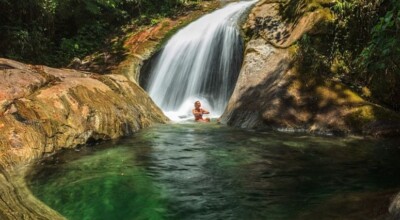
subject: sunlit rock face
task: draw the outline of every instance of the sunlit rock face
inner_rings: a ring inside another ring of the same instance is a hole
[[[389,208],[389,212],[392,216],[393,218],[391,219],[400,219],[400,193],[398,193],[393,200]]]
[[[295,43],[305,34],[324,34],[325,23],[332,21],[332,16],[328,9],[324,7],[297,15],[290,19],[281,18],[279,2],[263,0],[259,2],[252,10],[247,21],[244,25],[244,31],[248,36],[249,40],[246,45],[244,61],[235,89],[221,118],[222,123],[238,127],[257,129],[271,128],[278,129],[307,131],[311,132],[357,134],[365,134],[377,136],[391,136],[400,135],[399,115],[380,106],[367,102],[339,81],[330,78],[324,73],[309,73],[300,65],[300,61],[308,58],[298,53],[298,47]]]
[[[62,148],[72,148],[89,142],[112,139],[131,134],[154,123],[164,123],[168,120],[143,90],[139,86],[120,75],[101,75],[62,69],[55,69],[42,66],[32,66],[5,59],[0,59],[0,193],[0,219],[58,219],[54,215],[54,211],[39,207],[38,203],[24,187],[23,175],[14,175],[13,172],[19,167],[40,158],[47,153],[53,153]],[[42,217],[48,215],[53,217]]]

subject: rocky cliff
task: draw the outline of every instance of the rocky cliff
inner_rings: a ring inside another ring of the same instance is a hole
[[[332,1],[299,1],[303,3],[290,4],[286,1],[278,1],[262,0],[252,10],[247,21],[244,25],[244,30],[248,38],[243,65],[235,90],[221,119],[223,123],[237,127],[261,129],[267,128],[309,131],[310,132],[326,132],[350,134],[363,134],[377,136],[391,136],[400,134],[400,118],[398,114],[378,105],[366,101],[341,82],[322,71],[312,71],[303,64],[316,62],[303,54],[298,41],[307,34],[309,36],[324,34],[335,16],[329,10]],[[284,14],[291,5],[298,7],[290,10],[293,14],[289,17]]]
[[[147,95],[143,89],[122,75],[99,75],[91,73],[64,69],[55,69],[42,66],[31,66],[5,59],[0,59],[0,193],[0,219],[62,219],[60,215],[47,207],[33,197],[25,186],[24,177],[29,164],[47,154],[51,154],[62,148],[72,148],[89,142],[112,139],[131,134],[154,123],[164,123],[168,120]]]

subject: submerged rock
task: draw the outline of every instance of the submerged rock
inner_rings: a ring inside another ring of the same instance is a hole
[[[246,23],[244,29],[250,39],[246,46],[243,66],[233,93],[226,109],[221,118],[222,123],[243,128],[261,129],[268,128],[297,130],[313,132],[330,133],[359,134],[377,136],[393,136],[400,135],[400,116],[396,113],[378,105],[366,101],[341,82],[332,78],[323,73],[307,72],[300,61],[307,58],[298,52],[297,40],[305,34],[323,34],[332,18],[331,14],[328,9],[318,5],[301,5],[301,10],[291,10],[296,13],[290,17],[284,17],[280,2],[264,0],[259,2],[252,10]]]
[[[64,69],[57,69],[41,66],[31,66],[5,59],[0,59],[0,66],[5,67],[0,69],[0,195],[0,219],[61,219],[60,215],[35,199],[26,187],[23,179],[27,170],[26,165],[42,157],[46,154],[51,154],[62,148],[73,148],[90,142],[113,139],[131,134],[154,123],[164,123],[168,120],[141,87],[121,75],[101,75]]]

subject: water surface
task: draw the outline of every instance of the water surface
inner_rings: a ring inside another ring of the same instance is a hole
[[[30,187],[36,196],[71,220],[94,219],[269,219],[371,219],[379,217],[386,213],[392,195],[399,190],[400,183],[399,140],[365,140],[353,138],[327,137],[269,132],[254,132],[235,129],[213,124],[199,124],[187,123],[163,125],[143,130],[132,137],[115,142],[82,148],[78,151],[68,150],[49,158],[36,167],[38,171],[29,177]]]

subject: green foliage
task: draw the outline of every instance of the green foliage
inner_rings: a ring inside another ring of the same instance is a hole
[[[378,23],[372,28],[371,35],[371,39],[368,44],[363,50],[357,60],[356,60],[360,70],[362,78],[371,89],[373,92],[375,97],[383,101],[383,103],[397,110],[400,110],[400,29],[400,3],[396,0],[390,0],[388,4],[385,6],[387,9],[384,15],[380,17]]]
[[[330,6],[331,11],[335,14],[335,22],[327,33],[308,36],[299,41],[301,55],[307,58],[303,62],[309,72],[330,74],[340,79],[351,87],[356,89],[366,88],[370,89],[372,95],[371,100],[375,101],[395,109],[400,110],[400,4],[399,0],[337,0],[335,4]]]
[[[305,13],[311,12],[321,8],[320,2],[317,0],[288,0],[290,1],[283,2],[280,6],[279,10],[284,20],[289,21],[295,23],[297,23],[299,18]]]
[[[106,25],[99,23],[95,23],[93,24],[84,26],[78,31],[77,35],[72,38],[62,38],[60,45],[60,55],[64,56],[68,60],[69,60],[75,57],[81,57],[93,51],[101,46],[102,42],[97,39],[104,39],[106,31]]]
[[[368,45],[362,52],[360,58],[362,67],[367,71],[377,74],[379,72],[385,72],[389,71],[400,75],[400,65],[399,61],[400,55],[400,2],[392,0],[389,5],[390,10],[386,12],[386,14],[380,18],[378,23],[372,28],[372,38]]]
[[[359,74],[366,71],[372,74],[371,70],[377,71],[387,66],[383,61],[389,56],[393,56],[398,49],[394,46],[399,45],[398,36],[398,28],[395,27],[395,20],[399,10],[399,3],[395,0],[375,0],[371,1],[355,0],[341,0],[336,3],[333,9],[337,16],[337,21],[335,31],[336,32],[332,51],[336,54],[347,54],[348,66]]]
[[[355,7],[356,9],[356,4],[354,2],[342,1],[337,1],[335,5],[334,5],[332,9],[339,15],[342,15],[340,16],[345,17],[348,12],[354,11]]]
[[[382,4],[382,0],[374,0],[370,1],[362,0],[340,0],[331,8],[337,17],[334,29],[334,38],[332,52],[337,53],[348,53],[351,51],[354,60],[363,49],[370,39],[371,33],[371,29],[378,19],[380,15],[380,8]]]
[[[105,40],[110,34],[123,25],[133,21],[155,24],[159,22],[160,17],[171,15],[181,8],[198,1],[180,0],[0,0],[0,45],[0,57],[7,57],[27,62],[44,64],[52,66],[62,66],[68,64],[72,57],[77,57],[81,58],[97,50],[104,45]]]

